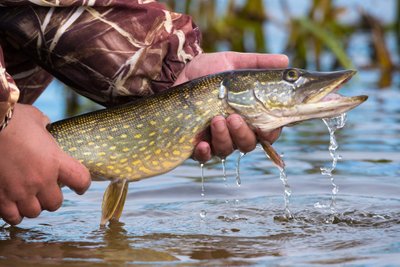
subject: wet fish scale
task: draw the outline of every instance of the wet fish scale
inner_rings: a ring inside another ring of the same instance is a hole
[[[215,76],[200,82],[195,85],[191,84],[184,85],[170,92],[136,102],[132,104],[91,113],[61,121],[51,124],[48,128],[50,132],[65,151],[73,157],[81,161],[90,171],[94,179],[125,179],[133,181],[163,173],[168,171],[179,165],[191,155],[194,147],[196,137],[206,126],[213,117],[219,114],[226,115],[222,102],[218,98],[218,87],[223,77]]]

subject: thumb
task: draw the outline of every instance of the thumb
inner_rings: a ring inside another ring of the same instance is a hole
[[[89,188],[91,181],[90,173],[87,168],[78,161],[70,156],[63,152],[62,152],[60,156],[59,174],[58,179],[60,183],[67,186],[73,190],[78,194],[82,194]]]

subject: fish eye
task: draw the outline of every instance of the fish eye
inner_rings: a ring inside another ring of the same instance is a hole
[[[300,75],[300,73],[295,69],[291,69],[287,70],[284,74],[284,79],[289,82],[294,82],[299,79]]]

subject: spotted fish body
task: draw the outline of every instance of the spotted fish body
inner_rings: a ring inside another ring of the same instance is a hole
[[[194,83],[188,83],[165,93],[126,105],[94,112],[51,124],[49,131],[56,139],[62,149],[85,165],[90,171],[94,179],[125,179],[129,181],[134,181],[164,173],[178,166],[191,155],[197,139],[202,131],[206,128],[213,117],[219,114],[227,115],[224,104],[218,97],[221,76],[214,76]]]
[[[282,126],[310,119],[335,116],[355,107],[366,100],[365,96],[347,98],[332,94],[338,86],[346,81],[353,75],[355,71],[348,71],[325,73],[310,72],[298,69],[285,69],[281,70],[245,70],[224,72],[200,78],[172,88],[166,92],[125,105],[89,113],[50,124],[48,129],[63,150],[78,160],[88,168],[94,180],[112,180],[103,197],[101,225],[113,218],[120,219],[128,188],[128,182],[135,181],[164,173],[178,166],[189,157],[213,118],[217,115],[227,116],[232,113],[239,113],[256,132],[266,132]],[[269,144],[260,140],[264,149],[276,165],[283,167],[283,162]]]

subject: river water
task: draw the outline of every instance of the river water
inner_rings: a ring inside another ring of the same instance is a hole
[[[95,182],[84,196],[77,196],[67,188],[63,189],[65,200],[60,210],[54,213],[45,212],[38,218],[24,220],[18,227],[0,226],[0,265],[11,266],[24,266],[31,264],[46,266],[57,266],[67,264],[71,266],[146,265],[189,266],[224,266],[309,265],[392,266],[400,263],[400,106],[400,93],[397,80],[392,88],[381,90],[373,88],[371,81],[377,74],[372,71],[363,71],[342,90],[347,95],[366,94],[370,97],[368,101],[348,114],[346,126],[335,133],[339,145],[338,152],[342,157],[333,173],[339,191],[335,197],[335,213],[330,208],[332,189],[330,177],[321,175],[320,167],[328,167],[332,164],[328,149],[329,135],[327,128],[321,120],[310,121],[284,130],[280,138],[274,146],[280,153],[284,153],[287,177],[291,190],[289,209],[294,218],[288,221],[285,216],[284,189],[277,170],[260,149],[247,154],[240,161],[241,186],[237,186],[236,175],[237,153],[226,160],[226,181],[219,161],[204,165],[204,193],[202,189],[201,170],[199,164],[190,160],[168,174],[131,184],[124,212],[120,223],[114,223],[103,229],[99,227],[101,199],[108,182]],[[48,99],[61,99],[53,85],[36,104],[43,109],[52,109]],[[50,110],[50,116],[59,116]]]

